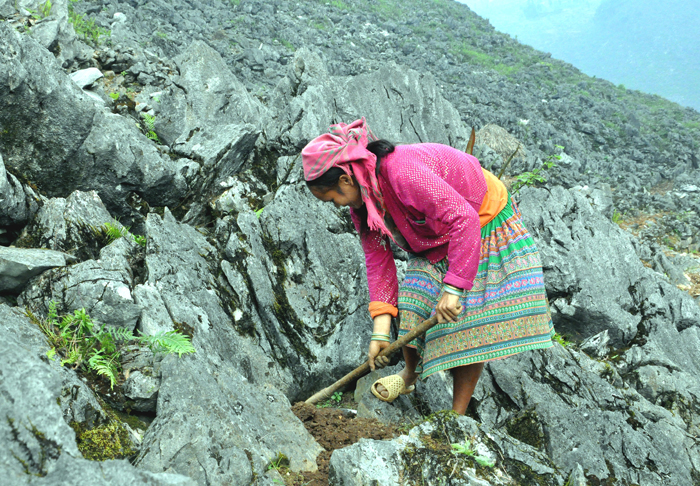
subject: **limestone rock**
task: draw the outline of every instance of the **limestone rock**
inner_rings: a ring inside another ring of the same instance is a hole
[[[72,256],[58,251],[37,249],[28,249],[0,246],[0,292],[7,293],[19,293],[30,279],[50,269],[64,267],[75,260]]]
[[[91,86],[93,83],[104,76],[100,70],[96,68],[89,68],[80,70],[74,72],[69,75],[71,79],[78,87],[83,88]]]
[[[76,190],[97,190],[108,209],[118,216],[136,217],[135,211],[126,202],[135,193],[146,195],[146,201],[155,206],[174,205],[184,196],[188,186],[180,173],[181,166],[163,154],[130,122],[122,116],[104,113],[63,73],[52,55],[29,36],[22,36],[6,23],[1,23],[0,29],[0,101],[5,107],[0,114],[0,125],[4,130],[0,143],[6,166],[22,174],[48,196],[64,197]],[[35,160],[42,160],[41,165],[35,164]]]
[[[49,300],[56,302],[58,313],[72,313],[76,309],[84,308],[93,321],[110,327],[134,330],[142,311],[141,307],[135,302],[131,292],[133,285],[133,277],[130,266],[131,253],[139,251],[135,243],[125,238],[120,238],[100,251],[101,260],[88,260],[70,267],[51,271],[34,280],[19,297],[18,302],[22,305],[27,305],[35,311],[46,313]]]
[[[166,486],[182,486],[194,484],[190,478],[172,474],[156,474],[136,469],[126,461],[116,461],[96,462],[83,459],[76,445],[75,434],[66,421],[60,405],[63,401],[63,382],[61,375],[69,371],[57,369],[59,365],[46,359],[47,344],[37,326],[31,323],[19,310],[0,304],[0,330],[4,343],[3,359],[0,363],[0,413],[4,418],[0,423],[0,471],[8,484],[67,485],[83,482],[87,484],[124,485],[140,482]]]
[[[380,484],[390,486],[403,484],[407,481],[433,485],[448,484],[456,486],[485,486],[503,484],[539,484],[553,486],[561,484],[563,480],[546,456],[530,446],[512,438],[498,429],[479,425],[470,418],[444,413],[435,416],[411,429],[408,435],[403,435],[391,441],[380,441],[363,439],[351,446],[334,451],[331,457],[328,483],[335,486],[357,486],[369,484]],[[492,466],[477,464],[476,455],[484,463]],[[459,450],[470,450],[468,454]]]
[[[14,239],[11,235],[28,222],[39,209],[43,199],[32,189],[28,186],[23,184],[13,175],[7,172],[1,154],[0,155],[0,242],[5,242],[5,238],[9,238],[8,244]]]

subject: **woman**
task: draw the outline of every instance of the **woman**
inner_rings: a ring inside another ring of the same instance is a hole
[[[372,391],[378,398],[391,402],[399,395],[411,392],[417,378],[425,379],[437,371],[451,369],[454,378],[453,410],[464,415],[486,360],[503,358],[527,350],[551,347],[553,330],[546,297],[540,260],[534,243],[522,224],[518,210],[500,180],[481,167],[475,157],[438,143],[396,146],[375,138],[363,118],[349,125],[341,124],[331,126],[330,132],[311,141],[302,151],[305,180],[314,196],[337,206],[348,206],[365,254],[370,297],[369,311],[375,325],[368,352],[371,370],[386,365],[386,359],[377,358],[378,353],[389,345],[391,318],[400,314],[400,336],[436,313],[439,324],[404,348],[405,368],[398,374],[383,378],[373,384]],[[389,239],[411,254],[404,281],[399,288]]]

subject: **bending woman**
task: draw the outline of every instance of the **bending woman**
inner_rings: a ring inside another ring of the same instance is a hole
[[[435,313],[440,323],[404,348],[405,369],[398,374],[383,378],[373,384],[372,391],[378,398],[390,402],[401,394],[410,393],[417,378],[425,379],[437,371],[451,369],[453,376],[453,410],[464,415],[485,361],[503,358],[528,350],[551,347],[553,330],[544,284],[540,259],[533,240],[521,222],[520,213],[501,182],[489,172],[481,168],[476,158],[448,146],[430,143],[397,146],[375,138],[363,118],[349,125],[339,124],[331,126],[330,132],[311,141],[302,151],[305,180],[314,196],[340,207],[348,206],[365,254],[370,297],[369,309],[374,325],[368,352],[371,370],[386,365],[386,359],[377,359],[378,352],[389,345],[391,318],[399,316],[399,334],[403,335]],[[410,253],[405,279],[399,288],[389,239]]]

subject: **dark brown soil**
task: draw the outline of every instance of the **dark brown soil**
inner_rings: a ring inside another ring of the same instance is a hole
[[[321,408],[302,402],[298,402],[293,406],[292,411],[303,423],[309,432],[326,451],[322,452],[317,459],[318,471],[313,473],[298,473],[294,477],[288,476],[287,486],[328,486],[328,471],[330,458],[333,451],[348,446],[357,442],[362,438],[377,439],[375,440],[391,439],[399,435],[398,427],[391,425],[385,425],[374,419],[354,418],[345,414],[341,409],[331,408]]]

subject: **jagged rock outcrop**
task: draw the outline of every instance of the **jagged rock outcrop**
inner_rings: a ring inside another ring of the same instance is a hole
[[[39,209],[42,202],[41,197],[30,187],[22,183],[13,175],[7,172],[1,154],[0,155],[0,243],[6,244],[14,240],[15,233],[25,225]]]
[[[301,149],[306,142],[327,130],[328,125],[340,121],[352,121],[364,115],[376,136],[400,143],[416,143],[429,140],[435,142],[465,148],[469,135],[461,122],[459,114],[449,102],[444,99],[432,76],[389,63],[373,73],[350,77],[330,76],[318,54],[302,47],[296,53],[287,75],[274,90],[268,105],[274,108],[273,127],[267,131],[268,138],[284,145],[286,149]]]
[[[329,477],[329,484],[336,486],[357,486],[376,484],[391,486],[414,482],[427,485],[471,486],[483,486],[507,484],[536,484],[546,486],[561,485],[565,479],[546,455],[527,444],[511,437],[497,428],[480,424],[467,417],[441,412],[413,428],[409,433],[391,441],[380,441],[363,439],[349,447],[335,451],[331,457]]]
[[[158,397],[157,417],[147,432],[137,462],[139,466],[153,471],[174,470],[194,478],[201,484],[215,483],[250,484],[255,476],[264,472],[279,451],[289,457],[293,471],[316,469],[315,459],[320,448],[291,412],[288,399],[259,375],[247,377],[237,370],[245,367],[245,352],[256,352],[256,359],[267,358],[249,339],[239,335],[219,301],[222,284],[217,282],[209,262],[218,260],[216,250],[203,236],[190,226],[178,223],[167,210],[163,217],[149,215],[147,223],[149,242],[147,250],[148,283],[158,291],[174,324],[192,333],[196,354],[183,358],[166,358],[160,367],[161,381]]]
[[[4,107],[0,114],[0,145],[6,166],[26,180],[30,180],[46,195],[64,197],[74,190],[97,190],[106,207],[117,216],[138,218],[138,213],[128,204],[129,198],[142,198],[154,205],[174,205],[182,199],[188,187],[180,171],[185,166],[163,154],[131,123],[121,116],[103,112],[76,86],[60,68],[51,53],[27,36],[23,36],[3,21],[0,25],[0,50],[3,54],[0,58],[0,101]]]
[[[134,468],[126,460],[100,462],[84,460],[76,445],[75,433],[64,419],[66,412],[73,418],[84,418],[86,407],[82,407],[82,416],[75,411],[62,411],[62,401],[70,402],[71,393],[81,394],[86,392],[73,389],[62,377],[66,370],[58,369],[58,364],[47,359],[45,353],[49,348],[38,327],[19,311],[0,303],[0,331],[4,344],[3,359],[0,365],[0,414],[4,418],[0,422],[0,471],[7,484],[57,485],[81,483],[89,484],[122,485],[144,482],[157,485],[186,485],[195,484],[192,479],[179,475],[164,473],[156,474]],[[68,391],[68,396],[64,395],[63,390]]]
[[[116,329],[123,328],[133,332],[143,309],[134,300],[131,291],[134,285],[134,276],[131,269],[131,262],[137,259],[140,248],[136,243],[126,238],[119,238],[101,250],[97,260],[88,260],[69,267],[47,271],[30,283],[18,298],[19,305],[26,306],[36,312],[46,313],[50,301],[55,302],[58,313],[70,313],[74,310],[82,308],[97,322]]]
[[[0,247],[0,293],[18,294],[30,279],[50,269],[57,268],[62,268],[76,260],[69,255],[59,252],[51,250],[35,249],[25,249]]]

